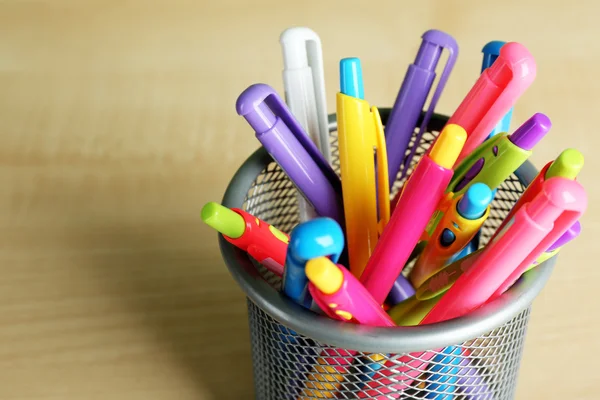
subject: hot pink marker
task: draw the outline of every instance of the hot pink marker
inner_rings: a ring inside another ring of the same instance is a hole
[[[467,134],[462,127],[452,124],[447,124],[440,134],[430,153],[422,157],[415,169],[404,186],[397,205],[374,250],[360,279],[361,282],[379,304],[383,304],[386,298],[420,238],[443,196],[453,174],[452,167],[465,142]]]
[[[576,181],[560,177],[554,177],[545,181],[541,190],[532,200],[521,207],[514,216],[477,257],[470,267],[465,271],[442,297],[423,320],[420,324],[429,324],[463,316],[498,296],[513,284],[529,266],[575,223],[587,209],[587,194],[582,185]]]

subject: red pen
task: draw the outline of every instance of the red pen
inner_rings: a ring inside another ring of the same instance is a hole
[[[267,223],[241,209],[236,208],[230,209],[214,202],[209,202],[202,208],[201,217],[205,223],[220,232],[228,242],[245,251],[257,261],[279,277],[283,275],[287,249],[289,241],[289,236]]]

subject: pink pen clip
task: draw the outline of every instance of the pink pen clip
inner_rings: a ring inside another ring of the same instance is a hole
[[[542,190],[532,200],[521,207],[492,242],[488,243],[473,263],[441,298],[420,324],[429,324],[463,316],[498,296],[513,284],[530,265],[576,222],[586,210],[588,201],[586,192],[582,185],[576,181],[560,177],[553,177],[544,182]]]
[[[491,66],[484,71],[449,120],[447,124],[456,124],[463,127],[469,136],[455,164],[457,165],[478,146],[486,139],[492,129],[515,104],[519,98],[535,80],[537,68],[534,58],[521,43],[511,42],[502,46],[498,57]]]

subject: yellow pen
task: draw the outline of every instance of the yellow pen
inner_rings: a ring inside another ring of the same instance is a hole
[[[350,272],[359,279],[382,231],[390,217],[389,184],[387,174],[387,155],[383,128],[378,109],[369,105],[364,99],[361,64],[359,58],[345,58],[340,61],[340,82],[341,88],[337,95],[338,141],[343,199]]]
[[[473,239],[489,215],[490,209],[490,204],[493,199],[493,192],[485,183],[475,183],[463,194],[458,196],[450,201],[440,222],[431,236],[408,278],[416,289],[431,276],[440,270]]]

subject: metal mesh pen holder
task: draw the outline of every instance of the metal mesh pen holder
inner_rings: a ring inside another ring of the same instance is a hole
[[[282,280],[220,237],[221,252],[230,272],[247,295],[256,399],[318,399],[327,398],[350,399],[512,399],[514,395],[531,304],[551,274],[556,256],[527,273],[501,297],[464,317],[426,326],[386,328],[365,326],[335,321],[302,308],[278,292]],[[228,186],[223,201],[224,206],[241,208],[288,233],[299,221],[296,190],[287,177],[261,146],[239,169]],[[537,171],[528,161],[498,189],[490,215],[481,232],[481,245],[488,240]],[[434,115],[421,138],[416,131],[392,194],[396,192],[421,156],[448,120],[446,116]],[[336,122],[333,114],[329,123],[334,167],[338,172]],[[390,109],[380,109],[382,121],[386,121]]]

